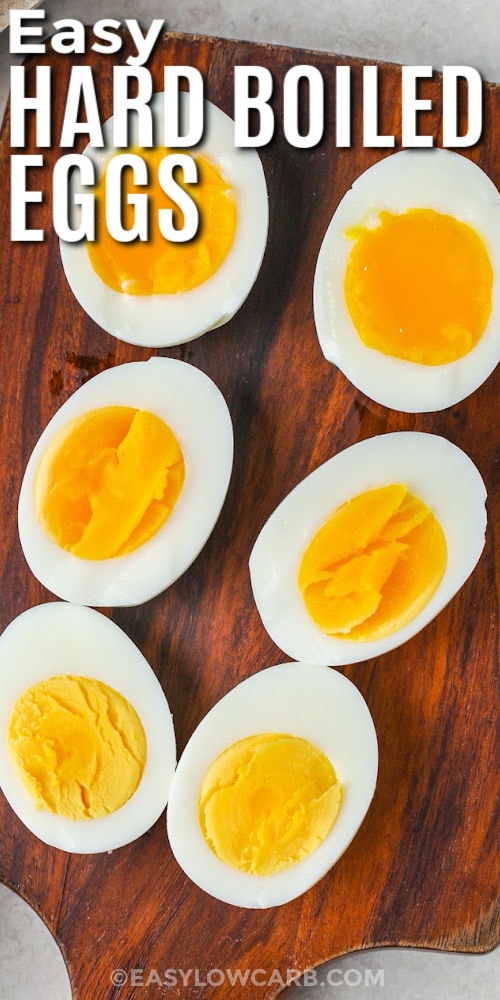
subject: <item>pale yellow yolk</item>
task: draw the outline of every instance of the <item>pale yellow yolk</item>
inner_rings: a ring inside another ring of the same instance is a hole
[[[212,163],[202,155],[194,157],[198,170],[198,180],[196,184],[183,185],[198,208],[200,221],[197,235],[190,242],[176,243],[166,240],[161,233],[158,221],[158,209],[173,209],[176,228],[180,228],[183,215],[161,188],[158,181],[158,167],[161,160],[172,151],[163,147],[149,150],[137,148],[130,150],[145,160],[149,171],[149,184],[147,188],[134,186],[130,178],[130,172],[125,172],[124,196],[134,193],[148,193],[150,204],[150,224],[148,241],[118,242],[110,236],[105,223],[105,187],[106,177],[104,172],[95,189],[98,225],[96,241],[87,243],[87,249],[92,267],[105,284],[116,291],[132,295],[169,294],[186,291],[199,285],[215,273],[225,258],[233,241],[236,225],[236,204],[233,190]],[[131,228],[133,223],[133,207],[124,203],[123,214],[123,228]],[[176,181],[181,185],[181,178],[176,176]]]
[[[452,217],[429,209],[413,209],[397,215],[381,211],[378,224],[372,228],[356,227],[345,234],[354,241],[347,265],[344,284],[346,304],[355,328],[364,344],[385,354],[413,362],[429,365],[445,364],[461,358],[473,348],[483,334],[491,312],[493,273],[487,249],[482,239],[474,229]]]
[[[36,684],[25,692],[15,704],[8,730],[9,747],[24,785],[39,807],[74,820],[102,817],[120,808],[132,795],[140,782],[146,759],[146,740],[143,728],[135,710],[121,694],[100,681],[80,676],[56,676]]]
[[[322,631],[339,639],[346,638],[367,641],[387,636],[405,625],[425,606],[442,579],[447,559],[446,541],[440,525],[431,511],[422,501],[409,493],[404,485],[393,484],[362,493],[339,507],[315,535],[303,556],[297,581],[309,614]]]
[[[246,738],[229,747],[212,763],[203,780],[199,803],[199,821],[205,839],[218,858],[232,867],[260,876],[274,874],[294,864],[317,848],[330,831],[340,807],[341,789],[331,764],[324,754],[307,740],[284,734],[262,734]]]
[[[113,406],[91,411],[75,419],[57,434],[43,455],[35,480],[35,506],[39,519],[49,536],[61,547],[81,558],[96,560],[122,555],[136,548],[151,537],[168,517],[177,499],[184,480],[184,460],[178,443],[172,431],[156,415],[128,407]]]

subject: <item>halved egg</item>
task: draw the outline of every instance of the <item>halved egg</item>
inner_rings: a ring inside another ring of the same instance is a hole
[[[0,725],[3,735],[0,745],[0,785],[10,805],[28,829],[47,844],[69,852],[90,853],[113,850],[139,837],[151,827],[166,806],[176,761],[175,738],[171,714],[162,688],[147,661],[120,628],[96,610],[64,603],[50,603],[31,608],[13,620],[0,637]]]
[[[330,222],[319,253],[314,280],[314,314],[319,343],[326,358],[336,365],[359,390],[385,406],[408,412],[439,410],[457,403],[478,388],[493,371],[500,357],[500,240],[498,234],[500,194],[482,169],[459,154],[439,149],[402,151],[384,158],[362,174],[341,201]]]
[[[153,358],[108,369],[88,381],[65,402],[45,428],[28,462],[19,497],[18,521],[21,544],[29,566],[41,583],[62,599],[94,606],[136,605],[145,602],[173,583],[193,562],[213,530],[225,497],[232,469],[233,441],[231,417],[220,391],[206,374],[186,363],[168,358]]]
[[[486,521],[486,489],[477,468],[463,451],[440,436],[414,432],[397,432],[368,439],[343,450],[310,474],[287,495],[262,528],[252,551],[249,565],[253,593],[262,622],[274,642],[291,657],[320,664],[339,665],[366,660],[399,646],[430,622],[462,586],[476,565],[484,545]]]
[[[166,347],[186,342],[227,322],[241,306],[255,282],[266,246],[268,226],[268,204],[266,183],[259,155],[253,150],[235,148],[233,138],[234,121],[212,103],[205,101],[205,128],[203,140],[191,150],[181,150],[195,159],[199,181],[186,189],[197,205],[200,221],[197,236],[185,243],[170,242],[162,236],[156,221],[158,209],[177,209],[160,188],[157,178],[160,160],[173,151],[163,147],[163,93],[156,93],[151,102],[156,146],[152,149],[139,148],[133,133],[130,151],[145,159],[149,174],[149,187],[145,189],[129,185],[128,194],[149,193],[151,226],[148,240],[123,243],[112,239],[105,224],[104,184],[106,168],[113,154],[125,152],[112,147],[113,119],[109,119],[103,127],[105,147],[101,149],[86,148],[85,153],[95,165],[99,181],[96,193],[100,221],[96,242],[60,243],[62,263],[72,291],[89,316],[109,333],[127,342],[150,347]],[[189,112],[190,94],[180,92],[180,115]],[[123,224],[130,227],[130,219]]]
[[[172,785],[167,812],[167,830],[174,855],[185,873],[201,888],[220,900],[242,907],[263,908],[282,904],[305,892],[332,867],[351,842],[366,813],[375,790],[378,761],[377,739],[370,712],[359,690],[342,675],[325,667],[303,663],[282,663],[251,676],[225,695],[199,724],[181,756]]]

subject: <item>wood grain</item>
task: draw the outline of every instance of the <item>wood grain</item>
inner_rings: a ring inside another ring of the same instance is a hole
[[[239,680],[284,658],[264,631],[252,600],[247,557],[263,522],[286,493],[313,468],[349,444],[384,431],[412,429],[438,432],[465,449],[479,467],[489,491],[489,526],[486,548],[477,568],[455,599],[425,631],[393,653],[343,670],[364,694],[374,718],[380,742],[380,774],[374,802],[357,837],[330,874],[298,900],[276,909],[256,913],[228,906],[206,896],[178,869],[166,838],[164,817],[140,840],[109,855],[69,856],[43,845],[24,828],[1,797],[0,805],[1,843],[0,878],[19,891],[42,915],[63,949],[77,1000],[131,1000],[158,995],[225,998],[233,988],[206,982],[209,969],[300,970],[352,950],[389,943],[468,951],[488,950],[498,939],[497,870],[495,820],[499,770],[495,726],[498,703],[495,691],[497,592],[494,557],[500,542],[494,435],[499,383],[493,375],[469,400],[438,414],[408,415],[388,411],[360,394],[322,356],[315,333],[311,306],[313,272],[321,240],[334,207],[358,174],[381,155],[361,146],[361,64],[329,55],[201,38],[166,35],[156,49],[151,67],[159,90],[163,64],[192,64],[203,70],[209,98],[231,114],[233,65],[249,63],[270,67],[275,83],[274,107],[280,123],[283,72],[295,63],[312,63],[322,71],[328,86],[326,134],[318,149],[297,151],[284,142],[280,125],[272,142],[261,151],[270,197],[270,236],[262,270],[248,300],[230,324],[192,343],[163,353],[194,363],[216,380],[229,404],[235,431],[235,465],[227,500],[211,538],[190,570],[163,595],[137,609],[114,609],[112,617],[140,647],[160,679],[173,712],[180,751],[206,711]],[[2,243],[0,506],[1,627],[29,606],[52,598],[27,571],[16,529],[16,501],[25,464],[42,429],[60,404],[96,370],[152,354],[110,338],[81,311],[66,284],[51,226],[50,166],[54,164],[71,60],[51,54],[43,59],[54,67],[54,149],[45,153],[46,167],[37,178],[47,193],[43,206],[33,209],[32,225],[43,225],[49,234],[43,244],[9,244],[9,197],[0,204]],[[353,148],[335,150],[333,126],[334,66],[352,64],[354,77]],[[498,88],[487,87],[482,143],[467,153],[500,185],[500,98]],[[113,987],[109,975],[116,968],[200,970],[185,986]],[[400,135],[400,69],[381,65],[381,130]],[[95,70],[103,119],[111,113],[112,58],[86,57]],[[424,121],[439,136],[440,82],[437,77],[422,88],[436,103]],[[2,190],[9,187],[9,117],[7,113],[0,143]],[[244,993],[265,1000],[280,991],[275,981],[264,987],[247,986]]]

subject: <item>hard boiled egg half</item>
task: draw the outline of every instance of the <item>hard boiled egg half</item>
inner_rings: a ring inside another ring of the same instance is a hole
[[[431,621],[457,592],[475,567],[484,545],[486,521],[486,489],[477,468],[463,451],[439,435],[400,431],[364,440],[335,455],[298,484],[274,511],[259,534],[250,557],[250,574],[254,597],[262,622],[274,642],[292,658],[320,664],[340,665],[369,659],[401,645]]]
[[[377,739],[368,706],[355,686],[340,674],[325,667],[301,663],[285,663],[264,670],[243,681],[218,702],[197,727],[182,755],[173,780],[167,813],[168,834],[175,857],[187,875],[206,892],[223,901],[247,908],[265,908],[285,903],[309,889],[332,867],[353,839],[367,811],[375,789],[378,761]]]
[[[213,530],[225,497],[232,468],[233,444],[232,422],[224,399],[215,384],[202,371],[175,359],[154,358],[108,369],[88,381],[63,404],[45,428],[29,460],[19,495],[18,522],[21,544],[29,566],[41,583],[62,599],[92,606],[137,605],[150,599],[174,582],[193,562]]]
[[[152,826],[165,807],[176,763],[175,738],[171,714],[160,684],[144,657],[118,626],[93,609],[61,603],[39,605],[19,615],[0,636],[0,726],[3,735],[0,744],[0,785],[12,808],[29,830],[47,844],[69,852],[90,853],[113,850],[138,838]]]
[[[196,237],[182,243],[164,239],[156,220],[158,209],[176,209],[175,204],[163,192],[157,179],[160,161],[172,151],[163,146],[163,93],[156,93],[150,103],[156,145],[151,149],[139,148],[135,140],[128,151],[139,155],[147,165],[149,184],[146,189],[128,182],[127,197],[133,198],[147,190],[150,199],[151,227],[148,241],[121,242],[112,238],[105,223],[105,189],[106,169],[114,154],[127,152],[113,149],[113,118],[103,126],[105,145],[103,149],[86,148],[85,153],[95,165],[99,182],[96,193],[100,221],[96,241],[60,242],[62,263],[69,284],[78,301],[91,318],[108,332],[122,340],[142,346],[163,347],[187,342],[228,321],[241,306],[255,282],[266,246],[268,226],[268,200],[264,174],[258,154],[254,150],[234,148],[233,121],[212,103],[205,101],[205,127],[203,140],[195,148],[181,152],[195,159],[199,181],[184,186],[198,208],[200,223]],[[186,91],[179,94],[181,117],[188,115],[190,96]],[[124,228],[131,228],[133,219],[124,221]],[[181,214],[177,208],[177,229]]]
[[[493,371],[500,357],[500,194],[481,168],[462,156],[442,149],[401,151],[378,162],[359,177],[340,202],[327,229],[318,257],[314,282],[314,314],[319,343],[326,358],[340,368],[350,381],[372,399],[386,406],[408,412],[434,411],[453,405],[477,389]]]

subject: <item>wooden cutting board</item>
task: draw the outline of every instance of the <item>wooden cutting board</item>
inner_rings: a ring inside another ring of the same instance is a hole
[[[494,458],[499,384],[493,375],[471,398],[438,414],[408,415],[389,411],[365,398],[320,354],[311,306],[313,272],[322,237],[335,206],[356,177],[382,154],[361,146],[361,67],[359,62],[321,53],[187,36],[166,35],[156,48],[151,67],[160,90],[163,64],[193,64],[205,74],[208,98],[232,113],[232,71],[235,64],[267,65],[274,74],[277,129],[273,141],[261,153],[270,195],[269,242],[260,276],[244,307],[228,325],[187,345],[163,353],[191,362],[215,379],[230,406],[235,432],[235,465],[228,496],[216,528],[197,561],[170,590],[140,608],[112,611],[112,617],[140,647],[161,680],[174,716],[179,752],[207,710],[239,680],[285,658],[266,635],[254,605],[248,577],[248,555],[262,524],[283,496],[305,475],[340,449],[385,430],[420,430],[440,433],[467,451],[481,471],[489,491],[487,546],[473,575],[440,617],[401,649],[343,671],[364,694],[374,718],[380,745],[380,773],[375,798],[360,832],[336,866],[318,885],[288,905],[261,912],[234,908],[212,899],[190,882],[176,864],[167,841],[164,815],[142,839],[111,854],[72,857],[42,844],[24,828],[2,798],[0,878],[22,894],[43,917],[60,944],[69,967],[75,1000],[133,999],[159,995],[226,998],[233,989],[227,977],[221,986],[210,970],[266,970],[270,984],[246,986],[245,994],[265,1000],[280,992],[273,970],[304,969],[351,950],[389,944],[466,951],[489,950],[499,938],[494,814],[499,772],[495,732],[496,594],[495,551],[500,529]],[[91,375],[112,365],[146,358],[153,352],[116,342],[87,317],[75,301],[63,275],[56,236],[52,233],[50,191],[35,220],[49,232],[44,244],[9,244],[9,112],[1,134],[2,246],[0,509],[1,628],[26,608],[52,598],[29,573],[20,548],[16,524],[16,502],[24,467],[40,432],[63,401]],[[306,62],[319,67],[328,85],[328,128],[318,149],[296,151],[282,138],[282,79],[289,66]],[[341,63],[353,66],[353,148],[336,151],[332,123],[334,68]],[[500,185],[500,89],[489,85],[485,98],[485,124],[481,143],[468,153]],[[400,68],[382,64],[380,131],[400,135]],[[114,969],[199,970],[168,988],[111,984]],[[54,68],[54,136],[59,135],[71,59],[51,54],[43,59]],[[85,59],[95,68],[103,118],[111,114],[112,58],[92,55]],[[422,88],[436,108],[424,114],[428,132],[439,128],[440,82],[437,77]],[[48,170],[32,180],[47,185]],[[44,152],[50,166],[59,150]]]

